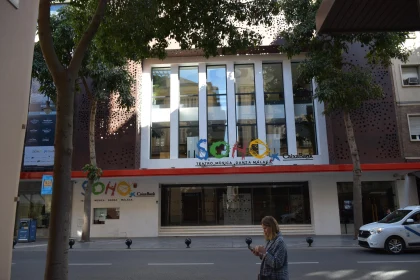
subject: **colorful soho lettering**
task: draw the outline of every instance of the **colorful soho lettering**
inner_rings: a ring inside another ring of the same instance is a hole
[[[249,143],[248,148],[249,152],[254,158],[261,159],[265,157],[270,155],[270,150],[267,144],[263,141],[259,139],[255,139]],[[210,147],[210,154],[217,158],[229,157],[230,146],[227,142],[223,141],[219,141],[213,143]],[[205,139],[200,139],[197,144],[197,147],[199,151],[198,155],[196,157],[201,160],[207,160],[209,155],[207,150],[200,145],[208,141]],[[234,157],[235,152],[238,151],[242,152],[242,158],[244,158],[246,154],[246,148],[239,148],[237,143],[233,146],[232,157]],[[253,145],[260,145],[264,146],[265,150],[261,155],[252,148]],[[222,145],[225,146],[225,152],[218,154],[216,149]],[[278,153],[274,156],[278,157]],[[203,154],[205,156],[200,156]]]
[[[130,195],[132,190],[130,184],[124,181],[122,181],[118,183],[114,183],[112,186],[110,182],[109,182],[106,187],[103,183],[98,181],[93,184],[92,189],[92,194],[95,195],[99,195],[103,193],[108,194],[108,191],[110,191],[110,196],[114,196],[115,191],[122,196],[126,196]],[[88,181],[84,181],[82,185],[83,190],[86,190],[87,185]]]

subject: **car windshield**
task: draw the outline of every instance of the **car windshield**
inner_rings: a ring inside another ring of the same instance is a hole
[[[401,221],[406,215],[412,211],[413,210],[397,210],[384,217],[381,221],[380,219],[379,223],[393,223]]]

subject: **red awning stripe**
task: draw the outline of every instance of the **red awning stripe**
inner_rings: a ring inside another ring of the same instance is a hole
[[[282,173],[308,173],[331,172],[352,172],[352,164],[339,164],[337,165],[301,165],[279,166],[263,166],[241,167],[215,167],[187,168],[153,169],[118,170],[104,170],[102,177],[131,177],[154,176],[174,176],[197,175],[218,175],[241,174],[259,174]],[[420,163],[389,163],[385,164],[362,164],[362,171],[396,171],[400,170],[409,171],[415,171],[420,170]],[[20,179],[23,180],[28,180],[41,179],[43,175],[51,175],[53,172],[21,172]],[[72,171],[72,178],[85,178],[86,174],[81,171]]]

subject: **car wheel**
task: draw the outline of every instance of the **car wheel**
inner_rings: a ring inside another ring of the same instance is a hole
[[[385,243],[385,247],[386,251],[392,254],[400,254],[404,251],[405,247],[404,241],[399,237],[395,236],[392,236],[387,239]]]

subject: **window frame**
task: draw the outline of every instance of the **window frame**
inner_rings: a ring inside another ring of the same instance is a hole
[[[257,108],[256,83],[255,62],[249,63],[240,63],[234,64],[234,77],[236,70],[236,66],[252,66],[253,76],[254,91],[250,93],[246,93],[236,92],[236,84],[237,86],[236,76],[234,80],[234,91],[233,93],[235,101],[235,125],[236,143],[240,144],[239,143],[239,128],[250,127],[255,127],[256,136],[254,140],[259,138],[258,129]],[[251,96],[254,95],[254,102],[255,122],[253,123],[241,123],[240,119],[238,119],[238,113],[237,106],[238,108],[237,96]],[[249,149],[249,141],[246,146],[239,147],[242,149],[246,149],[246,153],[245,156],[247,157],[251,156]],[[238,149],[236,152],[236,157],[242,157],[241,153]],[[253,145],[255,149],[254,150],[258,153],[259,149],[258,145]]]
[[[205,99],[206,105],[206,137],[207,145],[208,157],[211,158],[215,158],[210,152],[210,147],[211,147],[210,143],[208,139],[209,133],[209,126],[210,128],[209,122],[208,107],[209,109],[208,98],[210,96],[220,96],[224,95],[226,99],[226,123],[224,126],[227,133],[227,142],[229,145],[229,117],[228,112],[229,108],[228,97],[228,78],[227,65],[228,64],[224,63],[216,64],[206,64],[206,101]],[[208,74],[208,68],[215,67],[221,67],[223,66],[225,70],[225,79],[226,93],[224,94],[211,94],[209,95],[207,90]],[[217,127],[221,127],[224,125],[218,124],[214,125]]]
[[[420,64],[413,63],[410,63],[406,64],[400,64],[399,67],[400,74],[401,80],[401,86],[404,88],[416,87],[420,87],[420,68]],[[419,83],[416,85],[414,85],[404,84],[403,69],[404,68],[417,68],[417,78],[419,81]]]
[[[407,115],[407,119],[409,135],[408,135],[411,143],[412,142],[420,142],[420,134],[417,139],[412,139],[412,129],[410,123],[410,118],[412,117],[416,117],[420,119],[420,113],[410,113],[408,114]]]

